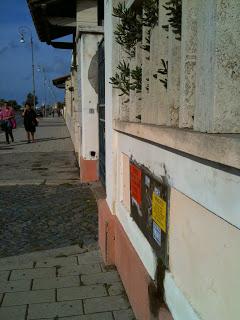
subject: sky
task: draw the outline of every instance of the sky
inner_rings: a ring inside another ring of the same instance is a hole
[[[56,49],[39,40],[27,4],[27,0],[0,0],[0,99],[11,100],[15,100],[21,105],[26,99],[27,94],[33,90],[32,77],[32,65],[30,39],[30,33],[26,33],[25,43],[20,43],[20,36],[18,31],[19,27],[26,26],[31,29],[34,46],[35,74],[35,84],[36,94],[40,104],[44,103],[44,82],[43,73],[39,70],[38,66],[44,67],[46,74],[46,78],[51,81],[52,79],[60,77],[70,73],[71,50]],[[51,82],[52,89],[58,101],[63,101],[64,97],[64,90],[54,87]],[[46,92],[46,103],[51,104],[55,102],[54,94],[47,87]]]

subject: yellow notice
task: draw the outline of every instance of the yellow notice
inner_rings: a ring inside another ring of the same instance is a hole
[[[155,193],[153,191],[152,198],[152,217],[155,223],[165,232],[166,232],[166,202],[160,197]]]

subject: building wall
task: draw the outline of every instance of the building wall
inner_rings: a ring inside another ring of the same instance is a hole
[[[74,119],[73,104],[74,106],[73,92],[68,89],[72,88],[72,81],[71,76],[65,83],[65,116],[66,124],[68,128],[72,141],[75,147],[75,130]]]
[[[98,98],[98,68],[97,57],[98,43],[101,39],[101,32],[97,28],[97,3],[95,0],[77,1],[76,24],[76,62],[77,66],[71,72],[71,83],[67,83],[67,87],[72,86],[73,91],[66,90],[66,99],[67,103],[65,115],[66,121],[74,146],[78,162],[80,166],[80,178],[82,182],[96,181],[98,178],[98,116],[97,108]]]
[[[176,190],[172,188],[171,195],[170,230],[169,243],[170,271],[177,285],[188,299],[195,310],[199,313],[200,319],[238,319],[240,312],[240,306],[238,302],[238,298],[240,294],[240,279],[238,276],[240,261],[239,247],[240,243],[240,233],[239,229],[220,218]]]
[[[238,248],[240,239],[238,211],[240,207],[239,198],[239,192],[240,180],[239,176],[216,169],[180,156],[134,138],[118,133],[118,144],[116,197],[114,203],[115,212],[117,221],[116,225],[120,224],[125,233],[124,238],[129,241],[140,261],[132,268],[139,269],[138,264],[143,264],[146,273],[151,279],[155,279],[155,275],[157,263],[155,255],[150,245],[136,224],[130,216],[127,193],[129,195],[129,168],[125,162],[132,157],[139,163],[145,166],[158,177],[167,174],[168,180],[171,186],[169,244],[169,259],[170,263],[169,272],[165,282],[166,301],[175,319],[191,319],[193,313],[196,319],[226,319],[228,314],[230,319],[236,319],[239,313],[237,300],[240,293],[240,285],[237,272],[240,261],[240,256]],[[130,271],[126,252],[126,248],[122,247],[124,233],[115,227],[115,262],[119,269],[120,273]],[[179,296],[179,291],[182,296],[182,304],[177,304],[174,295]],[[127,260],[124,265],[124,259],[118,256],[123,249]],[[230,272],[226,272],[227,261],[231,261]],[[125,282],[127,292],[133,293]],[[148,281],[144,284],[146,291]],[[138,312],[139,305],[134,309]],[[142,316],[138,319],[147,319]],[[137,290],[134,294],[139,294]]]
[[[98,99],[98,44],[103,36],[96,34],[83,33],[78,41],[78,58],[77,56],[79,66],[80,80],[78,84],[79,92],[81,96],[81,103],[80,107],[81,111],[81,144],[80,165],[80,172],[82,181],[96,181],[98,178],[98,160],[99,156],[98,137],[98,113],[97,109]]]
[[[227,145],[223,144],[212,162],[192,155],[190,146],[187,153],[180,152],[181,146],[174,147],[174,140],[179,141],[178,136],[164,137],[166,141],[162,145],[155,143],[143,129],[139,127],[134,134],[126,129],[123,134],[115,125],[113,119],[130,120],[131,112],[124,109],[117,90],[113,90],[108,79],[114,74],[120,54],[112,32],[117,20],[112,17],[112,6],[119,2],[108,0],[105,4],[105,45],[108,49],[105,56],[106,68],[106,160],[107,173],[106,180],[107,201],[105,205],[100,207],[100,247],[105,256],[106,244],[111,248],[110,264],[113,260],[119,271],[131,303],[139,320],[155,319],[149,297],[149,284],[156,279],[157,260],[154,251],[130,215],[129,195],[130,191],[129,170],[128,160],[132,159],[145,166],[157,177],[164,176],[170,187],[169,258],[169,269],[166,273],[164,283],[165,301],[174,319],[181,320],[238,319],[239,313],[238,298],[240,294],[240,284],[238,278],[238,270],[240,259],[238,248],[240,239],[239,196],[240,187],[239,162],[231,158],[234,152],[222,161],[220,149],[226,151]],[[180,48],[182,53],[180,75],[181,81],[179,102],[186,104],[179,107],[180,122],[178,127],[193,127],[196,122],[192,117],[195,111],[199,112],[194,103],[196,74],[185,74],[189,66],[195,68],[197,59],[195,42],[191,47]],[[190,38],[194,42],[194,33],[198,29],[196,25],[199,1],[191,2],[192,19],[189,23],[194,27],[189,29],[185,44]],[[147,115],[147,111],[151,112],[157,108],[157,100],[143,97],[146,110],[145,119],[150,123],[158,119],[159,114],[154,117]],[[192,132],[192,137],[196,140],[200,155],[203,148],[203,138],[197,138]],[[106,221],[111,225],[111,235],[106,241]],[[180,49],[175,42],[170,45],[177,55]],[[190,1],[183,1],[185,13],[184,19],[187,19],[187,7]],[[215,0],[213,6],[220,10],[220,2]],[[215,115],[211,119],[210,131],[214,131],[213,126]],[[233,96],[231,109],[234,110],[236,101]],[[176,86],[178,80],[173,77],[170,81]],[[182,134],[182,146],[188,141]],[[152,94],[159,92],[156,87],[152,87]],[[189,84],[192,84],[192,94],[189,95]],[[234,163],[234,168],[228,167],[232,159]],[[156,136],[157,130],[154,125],[152,131]],[[231,130],[235,131],[240,130],[233,125]],[[215,106],[207,104],[210,111]],[[213,154],[209,143],[209,155]],[[206,159],[212,158],[205,152]],[[204,114],[198,113],[198,119]],[[137,136],[141,129],[141,138]],[[137,280],[139,284],[133,290]],[[173,143],[169,149],[170,139]],[[166,106],[170,100],[167,97]],[[165,121],[170,121],[167,115]],[[226,131],[224,127],[219,131]]]
[[[114,187],[116,179],[116,165],[115,167],[116,157],[117,133],[113,129],[113,103],[118,97],[116,93],[114,95],[112,87],[108,80],[112,75],[112,68],[114,57],[113,53],[113,49],[116,44],[113,36],[112,29],[113,22],[112,13],[112,1],[105,1],[104,33],[104,37],[105,47],[108,50],[105,50],[105,111],[105,126],[106,158],[106,186],[107,202],[110,209],[114,212],[114,199],[116,190]]]

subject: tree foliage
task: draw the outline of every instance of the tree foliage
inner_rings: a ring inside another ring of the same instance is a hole
[[[120,18],[120,23],[118,24],[114,33],[117,43],[121,45],[127,54],[131,57],[135,55],[135,45],[142,40],[142,23],[137,14],[135,10],[131,8],[126,8],[125,3],[119,3],[117,7],[113,8],[113,16]]]
[[[110,82],[113,86],[113,88],[116,88],[120,90],[121,92],[122,93],[118,95],[121,96],[125,94],[125,95],[129,95],[130,85],[130,72],[129,63],[127,63],[124,61],[122,62],[120,61],[118,66],[117,67],[118,70],[113,77],[110,78]]]
[[[169,17],[168,21],[172,28],[174,34],[176,34],[176,39],[180,41],[181,39],[181,32],[182,6],[182,0],[170,0],[165,3],[167,4],[163,6],[167,11],[168,11],[166,15]],[[167,26],[163,26],[163,28],[168,29]]]
[[[32,106],[34,105],[34,97],[32,93],[31,92],[27,94],[26,101],[25,103],[27,103]],[[36,95],[35,97],[35,105],[39,104],[38,103],[38,99]]]

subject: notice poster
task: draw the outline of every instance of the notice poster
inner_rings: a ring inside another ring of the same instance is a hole
[[[142,201],[142,194],[141,190],[142,184],[142,171],[138,167],[133,164],[130,164],[130,187],[131,197],[133,197],[139,206],[141,205]]]
[[[157,177],[143,165],[132,160],[129,167],[130,173],[130,179],[131,217],[146,238],[153,249],[156,255],[163,263],[168,268],[168,229],[167,227],[168,223],[169,187],[165,176],[161,176]]]
[[[166,233],[166,215],[167,211],[166,210],[166,201],[165,201],[158,195],[154,192],[153,191],[152,198],[152,217],[154,221],[161,229],[163,231]]]
[[[155,222],[153,220],[153,226],[152,224],[153,232],[153,239],[156,241],[159,246],[161,246],[161,230]]]

